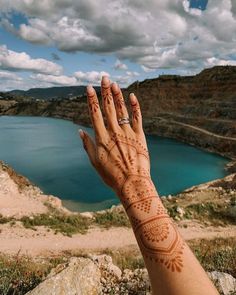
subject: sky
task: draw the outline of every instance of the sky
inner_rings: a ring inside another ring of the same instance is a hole
[[[118,82],[123,88],[135,81],[156,77],[162,74],[193,75],[204,69],[217,65],[236,65],[236,0],[121,0],[18,0],[0,0],[0,91],[6,91],[14,89],[27,89],[37,87],[42,87],[84,85],[90,84],[99,85],[102,75],[109,75],[111,80]]]

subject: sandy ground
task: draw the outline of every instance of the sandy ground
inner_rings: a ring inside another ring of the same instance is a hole
[[[56,234],[53,231],[43,227],[38,227],[36,231],[31,229],[25,229],[20,222],[16,222],[12,227],[9,223],[5,224],[0,224],[0,252],[11,254],[21,253],[35,256],[40,255],[53,255],[68,251],[79,251],[90,252],[98,250],[124,248],[131,246],[137,248],[137,244],[133,232],[131,228],[110,228],[109,230],[96,227],[92,228],[85,234],[77,234],[72,237],[65,236],[60,233]],[[48,211],[48,207],[44,205],[46,201],[58,209],[68,212],[65,208],[63,208],[59,199],[52,196],[46,196],[36,187],[29,185],[29,181],[23,177],[18,175],[10,168],[6,170],[0,161],[0,213],[4,216],[13,216],[16,218],[23,216],[30,216],[34,214],[39,214]],[[219,237],[227,238],[236,236],[236,226],[218,227],[204,226],[198,222],[186,220],[178,222],[179,229],[184,239],[187,240],[203,238],[209,239]]]
[[[46,228],[40,227],[35,231],[30,229],[26,229],[19,223],[18,223],[12,227],[8,224],[0,225],[0,253],[16,254],[19,250],[21,254],[35,255],[41,255],[45,256],[58,254],[65,251],[80,251],[84,250],[89,253],[89,251],[122,248],[132,246],[137,246],[137,244],[132,230],[128,228],[112,228],[108,229],[94,228],[89,230],[87,234],[77,234],[72,237],[63,236],[63,235],[59,233],[55,235],[53,231],[48,232]],[[203,238],[208,239],[219,237],[227,238],[228,237],[236,237],[236,226],[224,227],[204,227],[196,222],[190,221],[184,222],[182,221],[179,226],[179,229],[184,239],[187,240]],[[187,228],[183,227],[182,224],[187,224]]]
[[[26,185],[23,189],[19,189],[19,183],[16,183],[13,179],[7,172],[2,169],[1,162],[0,165],[0,214],[7,217],[14,216],[15,218],[19,218],[23,216],[29,216],[35,214],[39,214],[47,212],[48,208],[45,203],[49,203],[59,208],[61,207],[61,202],[58,198],[51,196],[44,195],[37,187],[30,185]],[[18,181],[26,181],[23,177],[18,176]]]

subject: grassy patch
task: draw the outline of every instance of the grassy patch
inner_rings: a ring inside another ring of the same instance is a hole
[[[212,271],[216,270],[221,272],[225,272],[230,274],[234,277],[236,277],[236,238],[231,238],[225,239],[221,238],[217,238],[213,240],[204,240],[204,239],[192,241],[188,243],[192,249],[205,270]]]
[[[13,294],[22,295],[36,287],[46,276],[50,271],[59,261],[56,260],[55,262],[51,259],[43,263],[33,262],[29,257],[23,256],[19,256],[19,254],[13,257],[0,255],[0,295],[11,295]]]
[[[119,227],[120,226],[130,227],[131,226],[129,220],[127,216],[124,211],[118,211],[120,212],[113,210],[115,211],[107,211],[104,213],[96,213],[95,216],[95,223],[106,228],[113,226]]]
[[[44,226],[52,229],[57,233],[59,232],[65,235],[70,236],[77,233],[82,233],[82,234],[86,233],[91,223],[89,219],[84,217],[79,214],[70,215],[60,214],[39,214],[41,215],[37,215],[29,217],[22,217],[20,220],[26,228],[37,229],[34,227],[39,226]]]
[[[190,219],[191,218],[197,219],[203,222],[207,220],[212,222],[212,223],[216,225],[231,224],[235,224],[236,222],[235,217],[229,214],[231,208],[231,204],[227,205],[229,206],[224,206],[210,202],[209,202],[204,203],[192,204],[185,208],[185,213],[184,217]]]
[[[14,218],[8,217],[4,217],[1,213],[0,216],[0,224],[4,224],[12,221],[13,219]]]
[[[108,228],[112,226],[117,226],[117,227],[121,226],[130,227],[130,223],[128,218],[123,211],[114,211],[109,212],[108,210],[104,213],[96,213],[93,219],[88,218],[84,217],[79,214],[72,214],[68,215],[55,212],[50,213],[52,214],[41,214],[28,217],[29,216],[23,216],[20,220],[23,224],[25,228],[29,228],[33,230],[37,230],[36,226],[44,226],[53,230],[57,233],[59,232],[65,235],[70,236],[77,233],[82,233],[82,234],[86,233],[89,228],[93,225],[98,225],[103,227]]]
[[[118,266],[121,270],[127,269],[134,270],[139,268],[143,268],[145,267],[143,258],[140,253],[139,250],[119,250],[113,251],[108,249],[104,251],[103,250],[103,254],[106,254],[112,257],[113,263]]]

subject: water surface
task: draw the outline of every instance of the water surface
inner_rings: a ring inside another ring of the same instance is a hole
[[[6,162],[18,172],[24,175],[43,190],[47,194],[53,194],[63,199],[64,205],[73,210],[89,211],[107,208],[113,204],[117,204],[118,200],[112,190],[105,185],[90,164],[78,134],[78,126],[69,121],[59,119],[36,117],[0,116],[0,159]],[[155,136],[148,136],[147,139],[151,160],[153,180],[157,187],[160,195],[175,194],[191,186],[226,176],[224,165],[229,161],[221,156],[202,151],[196,148],[171,139],[167,139]],[[91,128],[82,128],[92,134]]]

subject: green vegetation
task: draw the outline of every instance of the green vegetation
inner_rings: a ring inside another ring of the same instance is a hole
[[[66,263],[70,256],[86,257],[87,255],[79,251],[77,254],[68,252],[65,256],[61,256],[33,261],[32,261],[30,257],[17,255],[12,257],[5,255],[0,255],[0,294],[3,295],[14,295],[12,294],[22,295],[34,288],[48,275],[51,269],[62,263]],[[205,239],[189,241],[188,243],[203,266],[206,271],[219,271],[231,274],[232,276],[236,277],[236,238],[231,238],[225,239],[221,238],[217,238],[213,240],[203,240]],[[129,249],[113,250],[108,249],[96,254],[106,254],[111,256],[113,260],[113,263],[123,270],[125,269],[129,269],[133,270],[139,268],[144,268],[144,262],[140,252],[137,248],[127,248]]]
[[[0,224],[4,224],[9,222],[13,220],[13,218],[9,217],[11,218],[7,217],[4,217],[4,216],[0,214]]]
[[[117,227],[122,226],[130,227],[130,222],[124,211],[119,211],[115,210],[111,211],[106,211],[103,213],[95,213],[94,218],[90,218],[84,217],[79,214],[64,214],[54,209],[55,210],[50,210],[50,213],[45,214],[40,214],[32,216],[25,216],[20,219],[25,228],[28,228],[37,231],[37,226],[44,226],[55,231],[53,232],[56,234],[60,232],[64,235],[71,237],[73,234],[80,233],[85,234],[90,227],[98,225],[107,228],[113,226]],[[12,218],[8,220],[7,218],[0,217],[0,223],[5,223],[9,221],[12,223],[9,223],[13,226],[16,220]]]
[[[222,226],[232,224],[236,224],[236,196],[230,196],[230,194],[223,194],[209,191],[211,192],[205,193],[197,193],[191,197],[174,197],[170,200],[163,199],[163,202],[168,211],[169,215],[175,220],[186,219],[193,219],[198,220],[204,224],[206,222],[216,226]]]
[[[53,268],[59,263],[63,261],[60,259],[50,259],[46,261],[40,262],[36,262],[32,261],[29,257],[23,256],[19,256],[19,253],[13,257],[0,255],[0,294],[3,295],[22,295],[36,287],[47,275],[50,271]]]
[[[115,211],[107,211],[104,213],[96,213],[95,216],[95,223],[102,226],[106,228],[108,228],[112,226],[117,226],[117,227],[121,226],[130,227],[130,223],[128,218],[124,211],[122,211],[118,212],[114,210]]]
[[[131,249],[117,250],[116,251],[107,249],[108,250],[103,251],[102,254],[106,254],[112,257],[113,263],[118,266],[121,270],[127,269],[134,270],[139,268],[145,268],[145,266],[143,258],[139,250],[135,249],[129,250]]]
[[[204,222],[205,220],[209,221],[213,224],[216,225],[231,224],[235,224],[236,222],[235,216],[231,215],[231,204],[223,206],[220,204],[216,204],[211,202],[207,202],[205,203],[191,204],[185,208],[185,212],[184,217],[188,219],[190,219],[194,218]]]
[[[231,274],[234,277],[236,277],[236,238],[231,238],[225,239],[221,238],[217,238],[213,240],[204,240],[204,239],[192,241],[188,243],[201,263],[205,270],[209,271],[213,271],[215,270]]]
[[[79,214],[74,214],[69,215],[63,214],[39,214],[41,215],[37,215],[29,217],[22,217],[20,220],[26,228],[30,228],[36,230],[35,226],[45,226],[53,230],[57,233],[59,232],[65,235],[70,236],[77,233],[82,233],[82,234],[86,233],[91,223],[90,219],[83,217]]]

